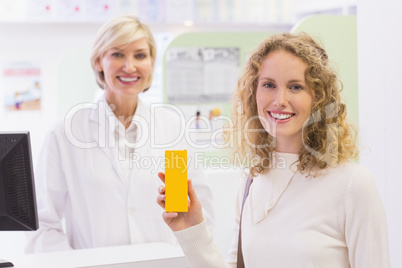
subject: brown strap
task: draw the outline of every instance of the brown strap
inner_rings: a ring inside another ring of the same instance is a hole
[[[237,268],[243,268],[245,267],[244,262],[242,251],[241,240],[241,231],[242,215],[245,202],[249,193],[249,191],[252,181],[253,183],[252,175],[250,174],[247,180],[247,181],[243,197],[242,205],[241,210],[239,226],[238,248],[237,257]]]

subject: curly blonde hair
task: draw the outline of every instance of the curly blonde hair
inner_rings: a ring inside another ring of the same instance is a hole
[[[272,165],[272,154],[275,149],[275,140],[264,128],[258,117],[256,94],[261,64],[268,54],[280,50],[292,53],[308,65],[305,74],[306,83],[314,93],[314,98],[311,115],[304,125],[302,132],[302,145],[299,152],[299,161],[296,168],[301,172],[306,172],[311,176],[313,170],[318,171],[337,164],[345,160],[358,158],[358,150],[355,144],[357,131],[352,125],[346,122],[347,109],[341,99],[340,92],[342,85],[335,72],[329,63],[328,56],[325,51],[315,40],[305,33],[294,35],[287,32],[269,37],[261,43],[251,55],[239,80],[237,90],[233,99],[232,116],[233,126],[225,132],[226,141],[238,141],[235,153],[252,160],[246,166],[254,176],[268,172]]]

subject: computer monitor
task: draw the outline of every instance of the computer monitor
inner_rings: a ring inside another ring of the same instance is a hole
[[[0,231],[29,231],[38,229],[38,221],[33,171],[29,132],[0,132]],[[0,260],[0,267],[13,267],[11,263]]]

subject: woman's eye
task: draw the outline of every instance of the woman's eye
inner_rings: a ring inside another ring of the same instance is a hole
[[[122,57],[123,55],[123,54],[119,52],[115,52],[111,54],[113,57]]]
[[[275,88],[275,85],[272,83],[266,83],[262,85],[264,86],[262,87],[269,88]]]
[[[303,89],[302,86],[298,85],[294,85],[290,86],[290,89],[295,90],[302,90]]]
[[[143,59],[147,57],[147,55],[143,53],[139,53],[141,54],[137,54],[136,53],[135,58],[139,59]]]

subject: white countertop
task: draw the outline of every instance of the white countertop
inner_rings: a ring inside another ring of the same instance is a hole
[[[164,243],[148,243],[146,244],[128,245],[122,246],[99,248],[55,252],[36,254],[30,254],[15,256],[0,256],[8,261],[13,263],[15,268],[39,268],[88,267],[108,267],[119,268],[132,267],[151,268],[155,267],[173,268],[190,267],[180,247]]]

